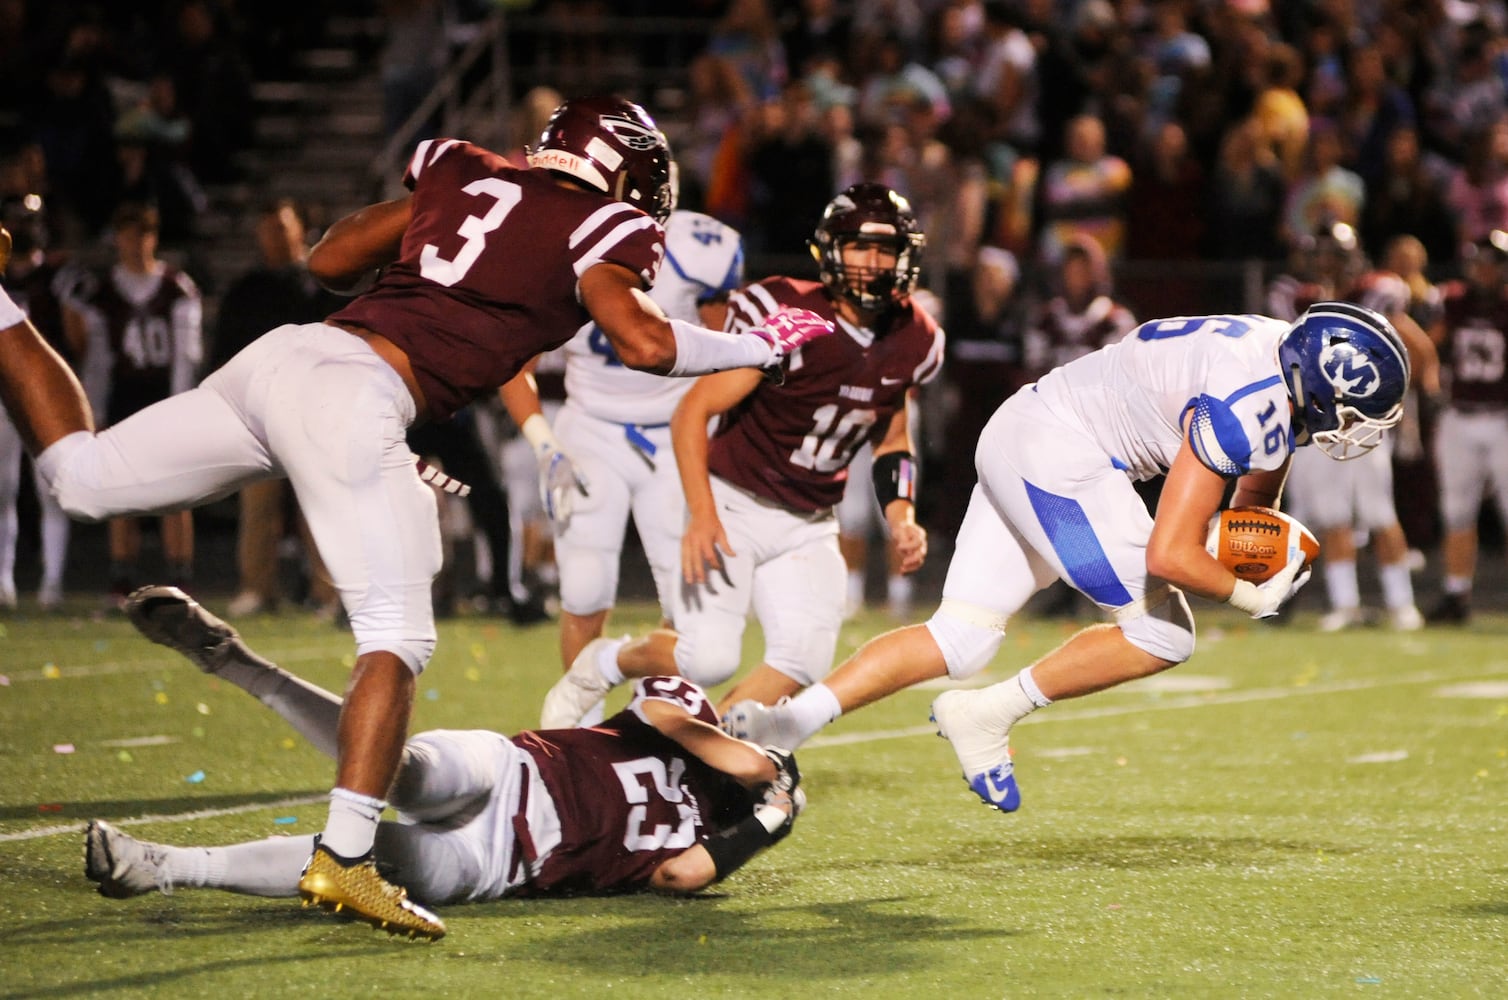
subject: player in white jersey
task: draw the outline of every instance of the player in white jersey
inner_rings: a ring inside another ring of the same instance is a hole
[[[1388,620],[1396,630],[1413,631],[1423,627],[1424,619],[1416,607],[1408,563],[1408,544],[1398,517],[1393,494],[1393,436],[1387,433],[1378,447],[1356,461],[1337,467],[1315,452],[1295,454],[1288,494],[1294,513],[1317,533],[1324,554],[1323,575],[1331,610],[1319,620],[1320,631],[1336,631],[1364,623],[1357,569],[1357,532],[1371,537]],[[1438,392],[1438,365],[1433,344],[1407,312],[1409,288],[1398,275],[1385,271],[1356,272],[1366,265],[1350,227],[1340,224],[1322,229],[1314,239],[1316,260],[1330,264],[1316,268],[1317,283],[1297,284],[1282,278],[1275,282],[1269,299],[1270,313],[1289,321],[1315,298],[1337,297],[1366,307],[1386,317],[1403,338],[1414,362],[1415,375],[1426,392]]]
[[[626,367],[596,324],[586,324],[563,348],[565,401],[551,427],[534,387],[522,377],[503,389],[504,398],[537,454],[545,508],[555,528],[555,555],[560,578],[562,662],[568,668],[585,644],[601,636],[616,597],[622,549],[630,513],[651,567],[662,606],[668,618],[670,589],[678,578],[684,503],[669,428],[670,416],[692,381],[658,376]],[[676,210],[667,221],[665,259],[649,295],[668,317],[721,328],[727,295],[742,282],[744,255],[740,233],[705,214]]]
[[[1344,303],[1322,303],[1291,325],[1268,317],[1220,315],[1145,322],[1123,340],[1054,370],[1009,398],[982,431],[975,457],[979,479],[959,533],[939,608],[929,622],[890,632],[869,642],[827,678],[780,707],[735,704],[724,717],[725,728],[792,749],[841,714],[923,680],[970,677],[984,668],[1000,647],[1008,620],[1037,591],[1060,577],[1100,605],[1114,623],[1093,625],[1011,679],[980,690],[946,692],[932,703],[940,733],[952,742],[970,787],[989,805],[1012,812],[1021,802],[1008,750],[1012,724],[1037,708],[1165,670],[1188,658],[1194,650],[1194,621],[1183,592],[1230,605],[1257,618],[1273,616],[1306,579],[1300,555],[1263,585],[1239,579],[1205,550],[1207,529],[1233,479],[1232,505],[1275,505],[1295,447],[1313,442],[1334,458],[1346,458],[1373,446],[1379,433],[1399,420],[1410,364],[1402,340],[1382,316]],[[1132,482],[1167,473],[1155,519],[1136,493]]]

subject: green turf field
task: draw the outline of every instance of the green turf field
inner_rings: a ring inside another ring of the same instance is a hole
[[[144,839],[206,844],[320,829],[332,767],[251,699],[136,636],[124,619],[0,617],[0,996],[780,997],[1443,997],[1508,995],[1508,618],[1485,617],[1469,631],[1314,633],[1310,614],[1285,627],[1256,626],[1205,606],[1196,658],[1158,679],[1048,708],[1017,728],[1014,743],[1025,805],[1012,817],[984,809],[964,788],[948,745],[929,733],[929,691],[908,692],[842,720],[799,754],[810,806],[791,838],[701,899],[624,898],[492,903],[443,909],[451,934],[436,945],[406,942],[285,902],[198,891],[112,902],[82,877],[82,822],[107,817]],[[443,622],[439,653],[422,680],[415,727],[484,726],[511,732],[529,725],[556,670],[553,627],[520,631],[484,618]],[[239,624],[252,645],[296,672],[338,690],[350,660],[348,636],[303,618],[260,617]],[[999,680],[1064,638],[1068,625],[1039,622],[1015,629],[985,680]],[[843,652],[887,625],[869,616],[845,629]],[[644,607],[617,619],[628,630],[650,623]]]

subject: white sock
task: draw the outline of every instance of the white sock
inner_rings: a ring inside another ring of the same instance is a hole
[[[1468,597],[1472,589],[1472,578],[1467,576],[1446,575],[1443,582],[1443,589],[1446,594],[1464,597]]]
[[[912,577],[896,574],[887,578],[887,598],[889,606],[894,609],[909,607],[914,593],[914,583]]]
[[[276,837],[223,847],[205,848],[168,848],[167,867],[172,886],[182,888],[197,887],[218,888],[237,893],[269,897],[290,897],[297,894],[297,884],[303,868],[313,851],[314,839],[312,835],[294,837]]]
[[[983,715],[983,721],[1008,733],[1015,723],[1037,709],[1050,703],[1037,686],[1027,667],[1012,678],[983,689],[977,692],[975,704]]]
[[[338,786],[330,794],[330,811],[321,840],[322,845],[341,858],[351,860],[365,856],[373,847],[378,822],[386,802]]]
[[[598,650],[596,665],[599,672],[611,685],[616,686],[623,683],[625,677],[617,662],[618,654],[628,640],[624,638],[606,643]]]
[[[1382,565],[1378,567],[1378,574],[1383,593],[1385,606],[1389,609],[1399,609],[1414,606],[1414,595],[1411,578],[1406,560],[1391,565]]]
[[[1357,608],[1360,604],[1360,597],[1356,561],[1327,560],[1324,567],[1325,582],[1331,607],[1336,610]]]
[[[794,725],[803,743],[817,732],[842,715],[843,709],[833,691],[822,682],[808,687],[784,706],[775,710],[785,712]]]
[[[847,602],[850,607],[862,607],[865,599],[865,574],[860,570],[850,569],[847,574]]]

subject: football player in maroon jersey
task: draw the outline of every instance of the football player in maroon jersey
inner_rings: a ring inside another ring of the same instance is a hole
[[[944,355],[944,335],[912,298],[925,240],[907,200],[881,184],[852,185],[829,203],[810,244],[819,265],[821,283],[774,276],[733,294],[726,328],[736,331],[759,324],[781,309],[799,306],[833,319],[840,331],[793,354],[783,384],[763,380],[755,373],[727,372],[701,378],[678,406],[670,427],[689,513],[682,543],[683,584],[673,601],[673,627],[630,641],[600,638],[587,645],[546,698],[541,723],[548,728],[577,724],[610,687],[626,678],[676,673],[709,687],[729,679],[738,669],[747,613],[752,605],[767,639],[763,663],[725,697],[726,704],[747,698],[770,704],[821,679],[830,670],[843,610],[846,568],[839,549],[835,506],[842,497],[849,463],[865,440],[874,443],[874,483],[902,572],[914,572],[926,557],[926,534],[914,519],[915,467],[908,421],[911,389],[936,375]],[[715,417],[720,423],[709,441],[707,429]]]
[[[695,892],[725,877],[788,833],[804,800],[794,759],[786,753],[734,739],[721,731],[707,695],[682,677],[641,679],[626,710],[592,728],[523,732],[511,738],[488,730],[441,730],[419,733],[406,742],[391,796],[400,821],[379,824],[375,855],[417,899],[433,904],[573,893]],[[314,836],[272,838],[225,847],[177,847],[137,841],[106,822],[94,821],[86,833],[85,873],[110,899],[207,886],[261,897],[297,895],[301,870],[314,846]],[[254,695],[328,755],[336,754],[341,699],[280,669],[251,651],[233,629],[174,587],[146,587],[129,597],[128,614],[145,636],[189,656],[201,669]]]
[[[73,373],[0,291],[0,396],[54,496],[71,516],[90,520],[192,507],[268,477],[288,477],[349,617],[358,652],[341,717],[337,773],[327,825],[300,886],[304,901],[352,913],[377,927],[434,938],[444,934],[444,923],[412,905],[379,875],[369,856],[378,821],[401,754],[417,676],[433,652],[435,633],[430,588],[441,554],[434,496],[419,478],[405,429],[420,418],[443,418],[509,380],[532,357],[561,343],[590,318],[599,325],[625,365],[664,374],[696,375],[738,367],[772,370],[802,344],[832,329],[811,312],[783,311],[742,337],[664,318],[645,295],[664,253],[660,222],[673,206],[668,142],[641,107],[616,97],[569,100],[551,118],[525,170],[464,141],[437,139],[419,143],[404,177],[411,194],[359,210],[334,224],[309,256],[310,272],[333,288],[369,287],[324,323],[281,326],[258,339],[196,388],[150,407],[97,435],[89,406]]]
[[[1434,442],[1443,526],[1443,594],[1427,616],[1432,624],[1464,624],[1470,620],[1472,587],[1478,552],[1477,523],[1485,496],[1494,495],[1502,521],[1508,524],[1508,284],[1508,231],[1494,230],[1465,249],[1466,280],[1449,283],[1444,290],[1443,312],[1429,333],[1439,346],[1442,363],[1448,371],[1448,404],[1438,418]]]

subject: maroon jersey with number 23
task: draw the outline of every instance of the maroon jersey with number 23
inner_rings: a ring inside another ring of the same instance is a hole
[[[645,721],[640,708],[646,700],[668,701],[715,727],[719,721],[708,697],[696,684],[679,677],[662,676],[636,680],[633,698],[626,709],[595,727],[559,730],[524,731],[513,742],[533,756],[560,818],[561,842],[545,857],[539,874],[521,894],[579,892],[589,894],[643,890],[658,867],[714,832],[753,813],[750,793],[727,775],[710,767]]]
[[[372,288],[330,318],[334,321],[358,325],[385,337],[406,352],[433,418],[441,420],[512,378],[529,359],[567,341],[590,318],[577,299],[577,281],[587,269],[603,261],[621,265],[639,275],[646,289],[651,285],[664,252],[664,232],[646,213],[604,194],[559,184],[545,169],[518,169],[485,149],[451,138],[420,142],[403,178],[412,191],[412,217],[404,235],[399,257]]]
[[[723,419],[709,447],[708,470],[743,490],[794,511],[814,512],[835,506],[843,496],[848,466],[864,441],[880,441],[910,389],[931,379],[941,367],[945,337],[933,319],[910,299],[883,318],[880,330],[856,326],[838,318],[835,308],[819,283],[776,276],[749,286],[730,297],[727,330],[742,333],[780,308],[797,307],[811,310],[836,323],[834,333],[805,344],[791,356],[784,384],[763,383]]]

